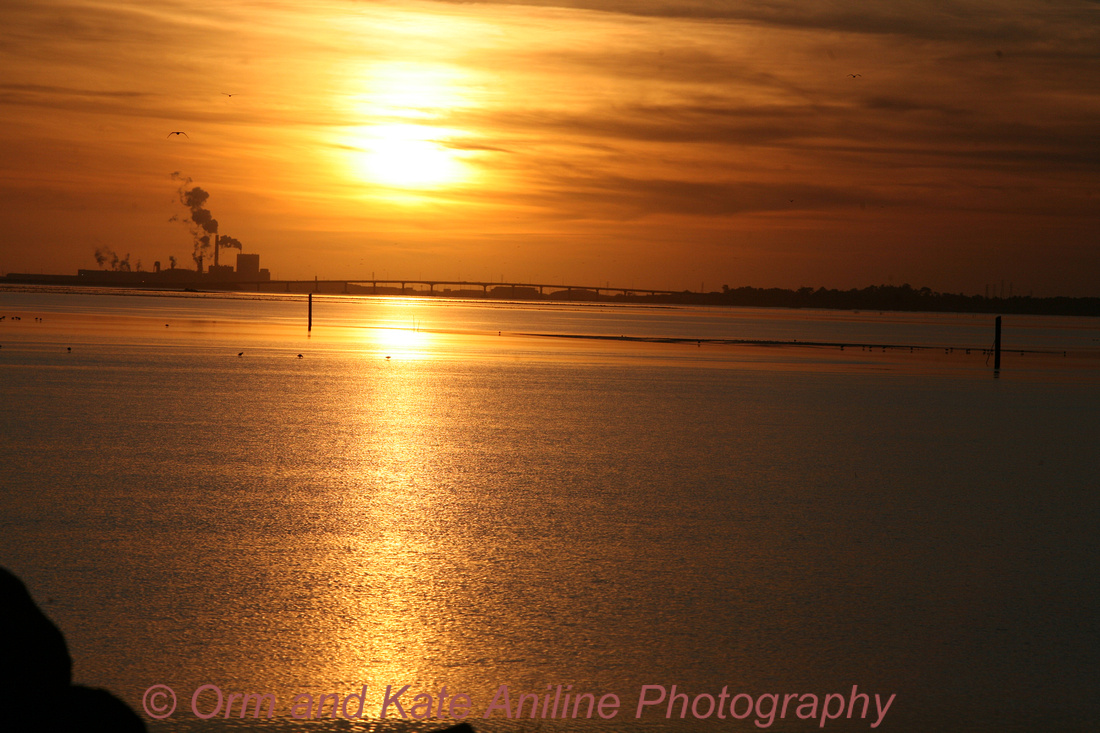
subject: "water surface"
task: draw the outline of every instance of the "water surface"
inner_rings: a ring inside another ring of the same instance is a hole
[[[180,709],[151,731],[293,728],[289,702],[299,692],[368,692],[367,714],[376,716],[385,686],[468,693],[478,717],[499,687],[545,695],[548,685],[620,696],[623,710],[611,720],[470,720],[485,730],[758,730],[757,719],[665,719],[663,705],[632,717],[643,684],[708,694],[861,693],[897,695],[879,730],[1089,730],[1098,679],[1096,603],[1100,388],[1094,322],[1078,319],[1006,318],[1006,342],[1019,349],[995,380],[981,350],[992,341],[991,317],[420,301],[403,299],[315,298],[313,333],[306,334],[304,299],[0,292],[1,425],[0,562],[20,574],[68,639],[78,682],[110,688],[140,711],[145,688],[160,682],[179,692]],[[270,724],[196,720],[189,694],[205,683],[229,691],[273,693],[280,703]],[[371,719],[351,729],[430,730],[443,724]],[[889,350],[795,346],[794,341],[890,344]],[[798,720],[792,710],[770,730],[819,730],[819,720]],[[788,347],[709,343],[722,338],[793,342]],[[858,714],[827,729],[868,730]],[[660,344],[613,337],[679,339]]]

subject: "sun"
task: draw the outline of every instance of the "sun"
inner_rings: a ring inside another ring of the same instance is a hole
[[[441,131],[428,126],[412,124],[390,124],[357,129],[354,138],[352,164],[358,177],[368,182],[400,188],[434,188],[452,185],[469,177],[468,167],[461,158],[461,152],[448,147],[440,138]]]
[[[370,66],[357,75],[356,89],[348,97],[349,112],[363,123],[346,129],[339,147],[347,153],[346,160],[353,176],[366,183],[401,189],[432,189],[453,186],[471,179],[475,173],[469,159],[473,152],[451,142],[468,137],[463,131],[446,127],[446,119],[453,113],[472,104],[461,70],[446,66],[398,62],[384,62]]]

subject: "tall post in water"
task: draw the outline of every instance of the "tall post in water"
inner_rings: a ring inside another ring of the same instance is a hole
[[[1001,349],[1001,324],[1002,320],[1001,316],[997,316],[995,322],[994,362],[994,366],[995,374],[999,372],[1000,367]]]
[[[312,324],[312,293],[308,293],[308,310],[307,333],[311,332]]]

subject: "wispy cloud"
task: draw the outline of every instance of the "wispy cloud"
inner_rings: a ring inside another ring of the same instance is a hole
[[[994,241],[1045,241],[1054,220],[1068,249],[1095,235],[1100,173],[1097,88],[1100,71],[1098,4],[1081,0],[908,0],[887,3],[775,0],[584,0],[328,2],[317,4],[233,0],[219,4],[11,0],[0,6],[0,103],[5,107],[0,143],[10,151],[0,186],[21,196],[17,215],[28,236],[57,228],[52,201],[79,202],[95,178],[120,202],[160,180],[170,201],[169,171],[185,170],[213,194],[234,190],[219,210],[254,242],[268,238],[270,257],[279,258],[281,232],[264,229],[269,207],[281,203],[317,229],[347,233],[346,251],[358,231],[459,230],[472,226],[493,242],[495,226],[530,233],[546,226],[562,237],[599,231],[608,252],[645,222],[648,247],[673,252],[693,230],[715,241],[741,230],[790,244],[791,229],[845,253],[889,250],[882,235],[895,220],[913,237],[952,229],[976,233],[954,251],[987,251]],[[472,173],[448,186],[409,192],[372,178],[363,162],[391,127]],[[163,213],[145,201],[108,217],[140,231]],[[1035,257],[1020,253],[1014,261],[1022,272],[1034,271]],[[169,130],[187,130],[188,139],[165,139]],[[51,213],[34,220],[34,200]]]
[[[697,20],[737,21],[769,27],[856,34],[885,35],[930,40],[978,42],[986,41],[1019,42],[1046,39],[1052,29],[1064,29],[1088,20],[1095,27],[1095,3],[1084,0],[1060,0],[1038,3],[1027,0],[894,0],[890,2],[870,3],[853,0],[818,0],[811,2],[796,0],[498,0],[480,0],[484,4],[569,8],[642,17]],[[1078,37],[1095,37],[1095,31],[1079,28]],[[469,0],[454,0],[465,4]]]

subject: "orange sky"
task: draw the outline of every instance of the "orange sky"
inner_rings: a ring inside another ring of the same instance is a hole
[[[556,2],[166,2],[7,0],[0,6],[0,266],[4,272],[57,272],[95,267],[96,248],[109,248],[148,269],[170,257],[192,268],[192,241],[174,172],[203,188],[221,233],[238,239],[278,278],[392,277],[590,283],[652,288],[849,287],[907,282],[945,292],[979,293],[1003,280],[1020,293],[1100,296],[1100,5],[1084,1],[945,0],[868,3],[851,0],[563,0]]]

